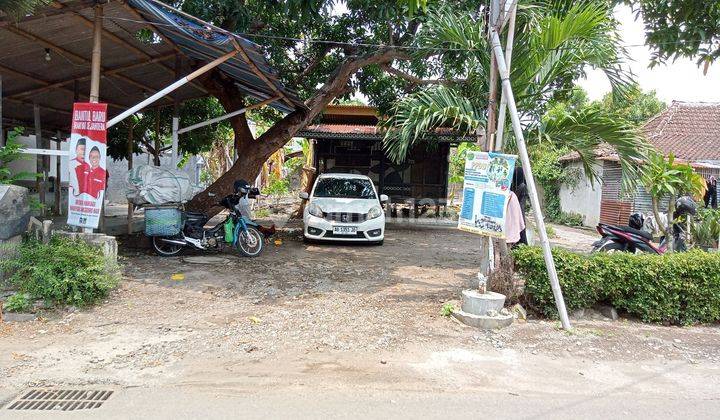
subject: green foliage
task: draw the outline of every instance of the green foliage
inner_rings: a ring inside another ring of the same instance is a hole
[[[674,60],[680,57],[696,58],[698,65],[705,63],[706,67],[720,56],[720,3],[716,1],[656,0],[625,0],[625,3],[631,4],[641,14],[645,24],[646,41],[652,48],[652,65]]]
[[[263,194],[275,197],[277,200],[280,197],[288,194],[290,190],[289,180],[282,178],[277,177],[275,174],[270,174],[268,185],[264,188],[262,192]]]
[[[560,188],[562,184],[571,184],[578,181],[578,174],[571,169],[563,165],[559,159],[571,150],[563,147],[558,148],[551,142],[543,142],[531,149],[530,156],[534,176],[536,181],[543,189],[544,205],[544,215],[547,220],[555,223],[572,226],[578,226],[582,225],[583,220],[581,215],[566,213],[562,211],[560,200]]]
[[[12,273],[9,282],[17,287],[21,293],[25,293],[32,297],[56,304],[64,304],[82,306],[90,305],[105,297],[118,281],[118,275],[115,267],[109,266],[101,250],[82,241],[54,236],[47,245],[30,238],[21,245],[17,257],[0,262],[0,269]]]
[[[697,214],[692,219],[691,230],[694,241],[697,247],[708,248],[715,247],[720,237],[720,209],[700,208]]]
[[[31,305],[31,301],[29,295],[25,293],[15,293],[15,294],[7,298],[3,306],[7,311],[12,312],[24,312],[29,309]]]
[[[24,147],[16,140],[23,132],[23,127],[16,127],[8,132],[5,146],[0,149],[0,184],[12,184],[20,180],[38,177],[38,173],[23,172],[15,174],[12,174],[9,168],[9,164],[14,161],[28,158],[19,151]]]
[[[464,183],[464,177],[465,165],[468,151],[476,151],[480,149],[475,143],[469,143],[460,143],[457,148],[456,153],[450,157],[449,168],[449,183]]]
[[[621,70],[624,54],[610,7],[604,2],[581,2],[551,1],[532,3],[532,7],[519,7],[511,76],[514,91],[528,143],[534,144],[551,139],[557,144],[578,151],[590,176],[594,158],[593,149],[605,142],[616,148],[623,164],[642,156],[643,150],[639,135],[628,122],[605,113],[600,109],[572,109],[543,118],[549,106],[558,98],[568,98],[567,92],[572,92],[572,82],[589,66],[601,69],[609,80],[616,98],[622,98],[633,86],[629,74]],[[422,89],[401,99],[394,106],[391,117],[382,124],[386,131],[384,145],[389,156],[396,161],[403,160],[408,150],[418,141],[429,140],[437,127],[450,127],[462,135],[472,135],[485,125],[490,57],[487,43],[485,21],[447,7],[427,11],[427,19],[416,38],[417,47],[435,52],[443,65],[445,84]],[[513,148],[511,132],[508,128],[508,151]]]
[[[648,322],[666,322],[676,324],[706,323],[720,321],[720,254],[697,251],[659,255],[622,253],[582,255],[555,247],[552,252],[568,311],[590,307],[597,303],[606,302]],[[557,317],[554,299],[547,274],[541,248],[523,246],[512,250],[516,269],[524,279],[527,302],[530,307],[550,317]]]
[[[455,309],[455,306],[451,303],[446,303],[442,306],[441,311],[441,315],[447,317],[451,316]]]
[[[657,98],[655,90],[644,92],[637,85],[634,89],[630,90],[625,98],[619,99],[613,98],[611,93],[606,94],[602,99],[599,104],[604,109],[621,117],[630,122],[638,128],[651,118],[666,109],[667,105]]]
[[[19,19],[29,14],[33,13],[34,10],[50,3],[50,0],[2,0],[0,3],[0,12],[7,14],[15,19]]]

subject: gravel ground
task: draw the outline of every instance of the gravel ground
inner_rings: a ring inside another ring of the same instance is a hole
[[[436,368],[447,358],[464,360],[465,353],[491,355],[499,360],[527,360],[539,364],[573,360],[578,364],[672,364],[717,368],[720,361],[720,331],[717,326],[671,327],[644,324],[624,319],[613,322],[608,320],[576,321],[570,334],[559,329],[556,322],[534,319],[519,321],[502,331],[480,332],[439,314],[443,303],[456,302],[462,289],[467,288],[476,274],[478,237],[451,229],[419,228],[389,231],[384,246],[304,245],[295,231],[281,234],[281,246],[270,244],[263,255],[251,260],[231,254],[158,258],[145,249],[123,247],[124,280],[102,305],[82,311],[59,310],[47,312],[35,322],[0,324],[0,389],[13,390],[30,385],[63,385],[112,384],[120,387],[202,383],[229,375],[269,383],[326,383],[328,374],[339,381],[375,379],[377,364],[402,365],[404,370],[382,375],[383,382],[410,381],[416,374],[431,375],[438,381]],[[448,380],[463,382],[469,373],[459,370],[448,373]],[[214,257],[214,264],[195,264],[196,257]],[[171,280],[172,274],[184,274],[184,280]]]

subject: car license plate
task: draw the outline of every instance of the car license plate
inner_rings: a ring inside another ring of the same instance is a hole
[[[357,232],[357,227],[349,226],[337,226],[333,227],[333,234],[340,235],[355,235]]]

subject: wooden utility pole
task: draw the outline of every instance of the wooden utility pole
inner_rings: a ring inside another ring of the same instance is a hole
[[[491,54],[489,74],[489,86],[486,129],[486,134],[485,138],[484,151],[493,151],[495,142],[494,138],[496,130],[497,110],[498,82],[498,71],[495,57]],[[499,22],[500,10],[499,0],[491,0],[490,7],[488,25],[488,31],[493,27],[497,27]]]
[[[101,51],[103,19],[103,5],[96,5],[94,8],[94,19],[93,42],[91,69],[90,102],[96,103],[99,102],[101,62]]]

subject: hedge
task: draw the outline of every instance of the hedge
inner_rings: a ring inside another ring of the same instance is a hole
[[[698,251],[660,255],[620,253],[583,255],[557,248],[552,251],[568,311],[590,307],[597,303],[608,303],[646,321],[679,324],[706,323],[720,321],[720,253],[709,253]],[[522,246],[513,251],[515,268],[525,280],[525,298],[529,307],[550,317],[557,317],[554,298],[550,286],[541,249],[537,247]]]

